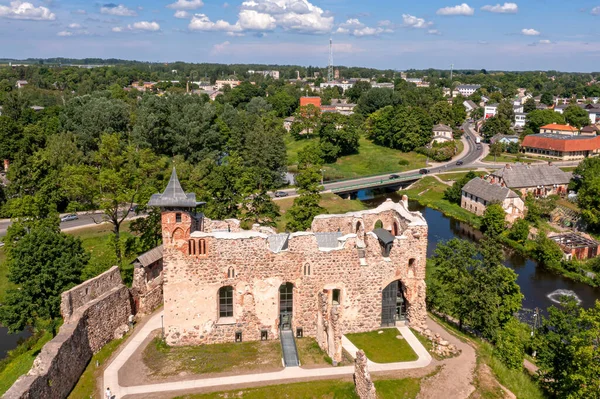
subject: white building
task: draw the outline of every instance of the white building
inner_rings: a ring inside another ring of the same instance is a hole
[[[492,104],[486,104],[484,110],[484,115],[485,119],[487,119],[493,117],[497,114],[497,110],[499,105],[498,103],[494,103]]]
[[[222,90],[225,86],[229,86],[232,88],[234,88],[241,84],[241,81],[227,79],[229,80],[217,80],[215,83],[214,90]]]
[[[524,127],[526,122],[526,114],[521,112],[515,112],[514,117],[514,126],[517,127]]]
[[[454,140],[453,136],[453,132],[452,128],[446,125],[442,124],[438,124],[433,127],[433,134],[434,136],[432,142],[442,143]]]
[[[280,72],[275,70],[271,70],[259,71],[250,70],[249,69],[248,74],[252,75],[255,74],[263,75],[265,77],[269,76],[273,78],[274,79],[279,79],[280,77]]]
[[[476,91],[481,88],[481,85],[471,84],[467,84],[469,85],[460,85],[456,87],[456,91],[465,97],[471,96]],[[455,92],[454,96],[455,98],[456,94]]]
[[[341,87],[343,91],[344,91],[352,87],[353,87],[354,83],[352,82],[345,81],[343,82],[333,81],[331,82],[324,82],[320,84],[320,88],[322,89],[330,87],[334,87],[336,86]]]

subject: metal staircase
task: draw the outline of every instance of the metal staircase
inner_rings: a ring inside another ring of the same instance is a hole
[[[282,349],[283,355],[283,359],[285,367],[298,367],[299,363],[297,349],[294,338],[292,330],[280,330],[280,338]]]

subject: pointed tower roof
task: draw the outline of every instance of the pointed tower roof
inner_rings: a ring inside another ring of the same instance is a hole
[[[195,193],[185,193],[178,179],[175,168],[174,166],[172,172],[168,185],[162,194],[153,194],[147,206],[165,207],[169,207],[192,208],[197,206]]]

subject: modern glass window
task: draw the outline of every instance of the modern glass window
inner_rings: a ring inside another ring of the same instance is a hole
[[[222,318],[229,317],[233,317],[233,286],[226,286],[219,289],[219,317]]]

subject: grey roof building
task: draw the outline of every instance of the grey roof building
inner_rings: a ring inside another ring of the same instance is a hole
[[[138,264],[140,266],[147,267],[158,261],[162,259],[163,255],[163,247],[164,246],[160,245],[138,256],[134,262],[134,264]]]
[[[433,127],[433,132],[453,132],[452,128],[446,125],[442,124],[438,124]]]
[[[196,197],[195,193],[185,193],[178,179],[175,168],[173,168],[170,180],[165,190],[162,194],[153,194],[148,202],[148,206],[151,206],[165,208],[194,208],[201,203],[196,202]]]
[[[465,194],[470,194],[486,201],[489,203],[496,202],[502,202],[508,198],[519,198],[519,196],[513,191],[506,187],[503,187],[497,184],[490,183],[478,177],[469,181],[462,189]]]
[[[568,184],[571,180],[572,174],[562,170],[557,166],[548,164],[542,165],[535,165],[516,164],[512,165],[508,165],[491,173],[491,177],[499,182],[504,184],[510,188],[522,188],[543,186],[564,185]]]

